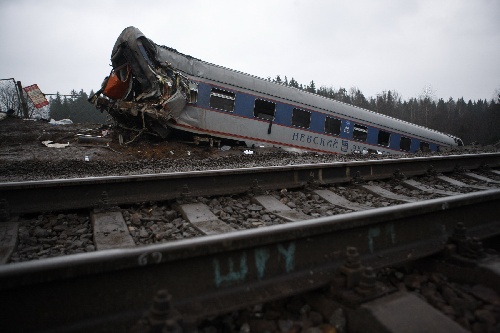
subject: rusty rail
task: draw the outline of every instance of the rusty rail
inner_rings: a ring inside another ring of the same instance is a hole
[[[38,212],[90,208],[105,204],[128,204],[147,201],[169,200],[181,197],[187,192],[193,196],[222,195],[246,192],[255,187],[259,187],[265,190],[300,187],[312,182],[324,184],[348,182],[355,176],[360,176],[367,180],[390,178],[397,171],[409,176],[424,174],[431,166],[435,172],[451,172],[458,168],[467,169],[476,169],[486,165],[493,167],[500,166],[500,153],[447,156],[393,159],[389,160],[361,161],[338,163],[299,165],[240,169],[125,176],[39,181],[0,183],[0,199],[12,215]]]
[[[334,273],[344,261],[346,247],[357,247],[363,263],[375,268],[397,264],[435,254],[443,249],[457,222],[464,222],[470,236],[482,238],[500,234],[500,221],[497,208],[500,203],[500,189],[420,202],[264,228],[131,249],[103,251],[8,265],[0,267],[0,313],[3,328],[9,331],[45,331],[54,330],[82,332],[126,331],[150,305],[157,292],[165,288],[173,296],[173,304],[187,320],[193,320],[320,287],[329,283]]]

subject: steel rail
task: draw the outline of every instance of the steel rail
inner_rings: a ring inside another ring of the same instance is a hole
[[[389,178],[398,170],[408,176],[422,175],[431,167],[437,172],[451,172],[457,168],[476,169],[486,165],[493,167],[500,166],[500,153],[488,153],[430,157],[418,157],[395,159],[283,166],[218,170],[208,171],[170,173],[127,176],[97,177],[37,181],[0,183],[0,199],[12,215],[50,211],[61,211],[99,206],[103,200],[115,205],[141,202],[169,200],[181,197],[187,191],[193,196],[222,195],[246,192],[257,186],[265,190],[300,187],[312,182],[320,184],[347,182],[357,175],[369,180]]]
[[[492,190],[414,203],[263,228],[129,249],[102,251],[0,266],[0,317],[4,331],[50,331],[97,332],[127,330],[151,304],[156,292],[164,288],[172,294],[174,307],[180,311],[187,321],[233,310],[246,305],[264,302],[326,285],[331,281],[334,273],[344,262],[346,247],[357,247],[363,264],[378,268],[426,257],[442,250],[457,223],[464,222],[469,236],[484,238],[500,234],[500,219],[498,213],[500,190]]]

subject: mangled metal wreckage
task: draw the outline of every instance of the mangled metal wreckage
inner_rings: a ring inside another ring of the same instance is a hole
[[[124,30],[116,42],[112,52],[111,60],[113,69],[108,77],[104,81],[100,89],[88,99],[99,109],[107,111],[122,127],[155,133],[163,138],[168,136],[170,129],[167,124],[169,120],[175,121],[179,119],[182,111],[187,103],[196,103],[197,85],[166,61],[161,59],[158,52],[158,47],[148,39],[137,29],[131,27]],[[107,98],[102,97],[101,94],[105,95]]]
[[[121,127],[133,129],[141,133],[145,131],[165,138],[174,130],[181,130],[209,137],[225,138],[244,142],[249,145],[288,147],[331,153],[350,153],[355,151],[370,150],[385,153],[404,153],[422,150],[435,151],[443,147],[460,146],[461,140],[452,136],[303,91],[199,60],[168,47],[157,45],[147,38],[135,27],[128,27],[121,34],[114,45],[111,56],[112,71],[104,81],[100,90],[88,99],[99,109],[107,111]]]

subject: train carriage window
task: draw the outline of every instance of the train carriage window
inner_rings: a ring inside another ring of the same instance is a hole
[[[391,134],[387,132],[383,131],[379,131],[378,136],[378,143],[379,145],[388,147],[390,143],[390,136]]]
[[[366,141],[368,132],[368,130],[367,126],[362,125],[358,124],[354,124],[353,133],[353,139],[361,141]]]
[[[341,126],[341,120],[327,116],[325,120],[325,130],[324,128],[325,133],[336,135],[338,135],[340,134]]]
[[[295,108],[293,109],[292,120],[292,125],[295,126],[304,128],[308,128],[310,127],[311,117],[311,112],[300,109]]]
[[[234,93],[215,88],[212,88],[210,95],[210,107],[230,112],[234,112],[235,97]]]
[[[189,82],[189,90],[188,103],[192,103],[193,104],[197,103],[198,90],[198,86],[197,84],[193,82]]]
[[[423,152],[430,152],[430,148],[429,143],[425,142],[420,142],[420,151]]]
[[[410,151],[411,143],[411,138],[401,137],[400,144],[400,149],[406,151]]]
[[[254,112],[254,117],[255,117],[267,120],[274,120],[276,105],[275,103],[268,101],[260,99],[256,99],[255,101]]]

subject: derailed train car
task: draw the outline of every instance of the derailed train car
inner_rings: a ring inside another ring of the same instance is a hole
[[[107,111],[122,127],[151,132],[166,138],[174,129],[195,133],[199,135],[243,141],[248,145],[283,147],[330,153],[351,153],[357,151],[373,151],[390,154],[424,151],[438,151],[443,148],[463,145],[459,138],[327,98],[202,61],[183,54],[171,48],[157,45],[147,38],[135,27],[128,27],[119,36],[112,51],[111,60],[113,70],[103,83],[101,89],[89,99],[98,109]]]

